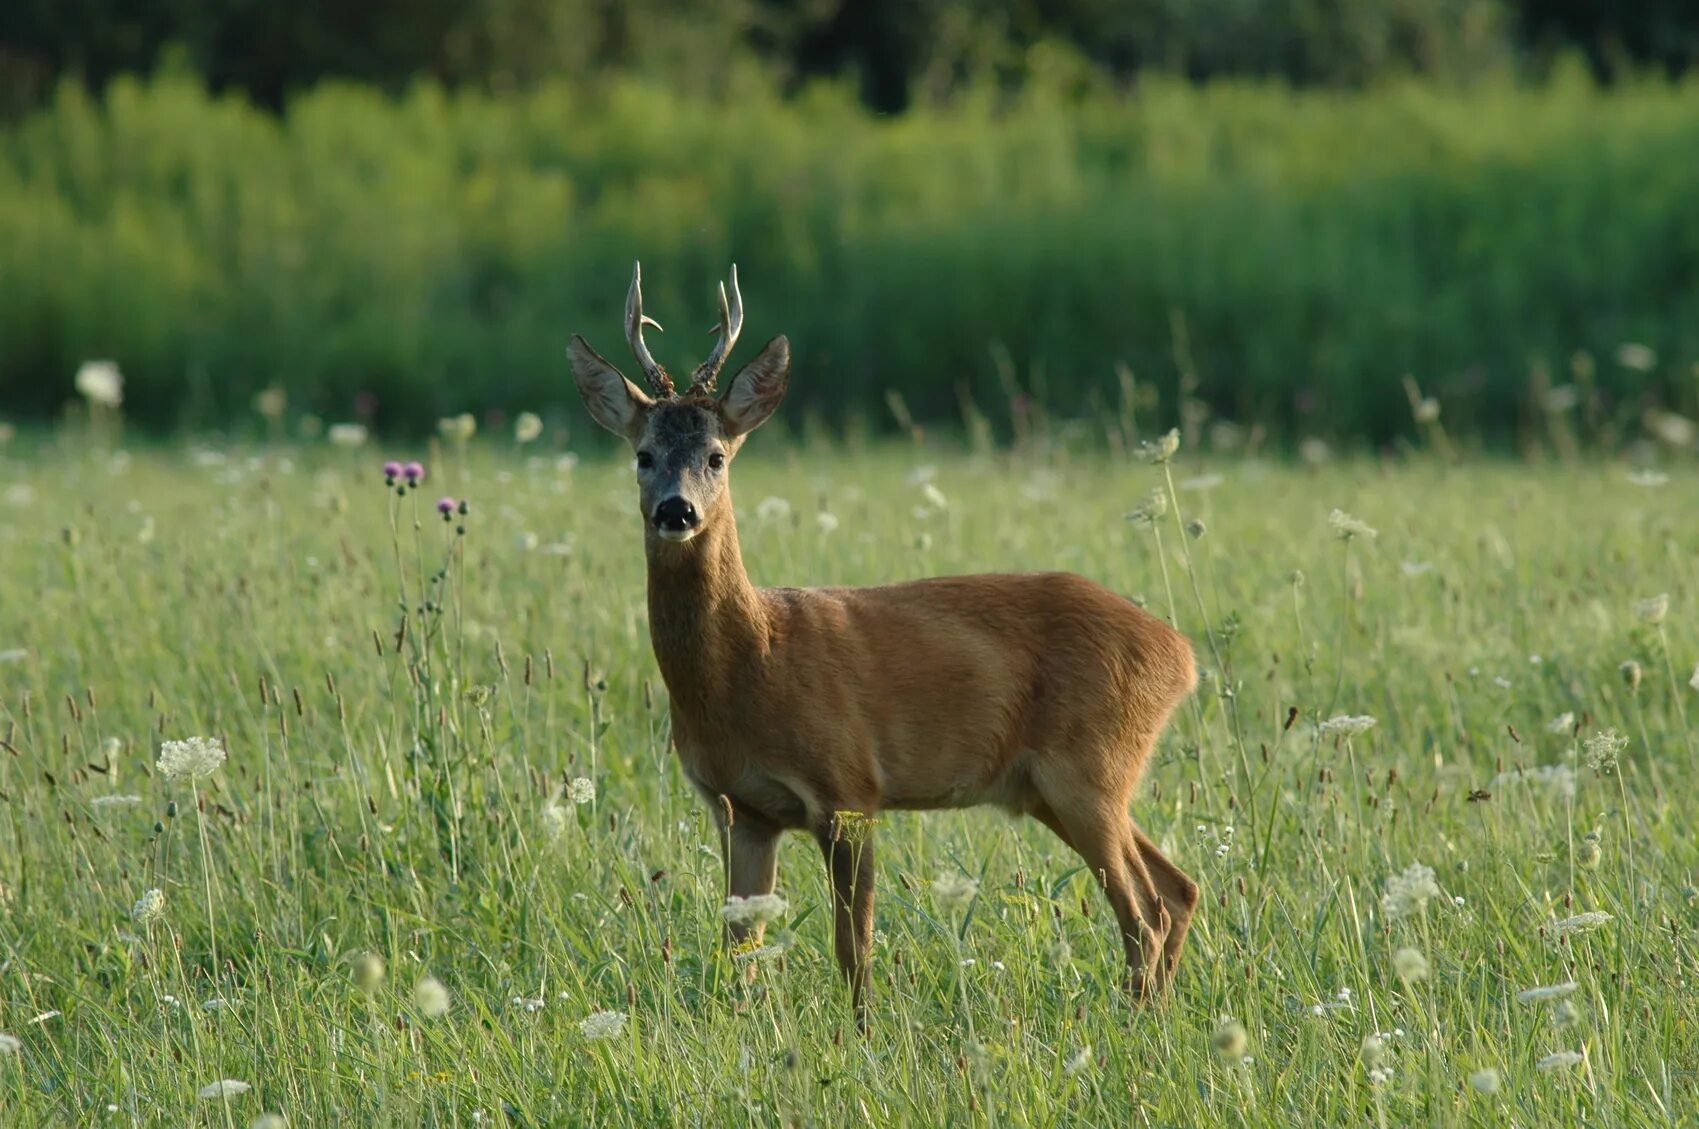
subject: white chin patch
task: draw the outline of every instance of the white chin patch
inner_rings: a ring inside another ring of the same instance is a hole
[[[656,531],[658,536],[664,540],[677,543],[687,541],[693,537],[697,531],[696,527],[689,527],[681,529],[670,529],[657,526]]]

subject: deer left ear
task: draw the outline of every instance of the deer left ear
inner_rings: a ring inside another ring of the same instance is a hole
[[[787,337],[778,336],[768,343],[758,355],[738,372],[720,401],[719,409],[729,436],[734,437],[747,434],[766,421],[777,408],[787,390],[790,367],[790,354]]]

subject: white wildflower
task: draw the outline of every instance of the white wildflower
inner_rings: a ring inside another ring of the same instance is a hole
[[[762,925],[778,919],[788,912],[788,902],[780,895],[769,893],[742,897],[734,895],[728,897],[721,911],[721,918],[728,924],[740,926]]]
[[[936,509],[941,510],[946,509],[948,504],[946,496],[933,482],[926,482],[921,487],[922,493],[929,505]]]
[[[1139,526],[1152,526],[1168,512],[1169,497],[1161,488],[1155,488],[1144,499],[1125,515],[1127,521]]]
[[[131,912],[132,920],[139,924],[147,925],[159,920],[163,916],[166,900],[163,889],[153,888],[144,892],[134,905]]]
[[[1647,373],[1657,365],[1657,354],[1650,346],[1639,342],[1624,342],[1616,348],[1615,357],[1618,364],[1625,368]]]
[[[1671,599],[1668,593],[1661,594],[1637,601],[1634,607],[1636,616],[1640,621],[1650,625],[1661,624],[1667,616]]]
[[[568,824],[567,809],[553,798],[544,807],[542,811],[542,820],[545,833],[550,840],[558,840],[564,833]]]
[[[1498,789],[1513,785],[1525,784],[1539,788],[1559,798],[1574,798],[1576,791],[1576,770],[1570,765],[1543,765],[1528,769],[1512,769],[1499,774],[1492,780],[1492,787]]]
[[[1179,449],[1181,440],[1180,432],[1176,427],[1157,439],[1141,442],[1135,452],[1136,457],[1146,463],[1158,465],[1168,463]]]
[[[330,424],[327,433],[327,438],[335,446],[350,449],[359,448],[367,442],[368,430],[363,424],[352,422]]]
[[[143,797],[133,794],[109,794],[92,798],[89,802],[90,806],[97,809],[102,808],[128,806],[143,803]]]
[[[1571,980],[1549,985],[1544,985],[1525,989],[1517,993],[1518,1002],[1534,1003],[1558,1000],[1568,996],[1578,988],[1577,982]]]
[[[1441,406],[1438,400],[1430,397],[1420,399],[1415,405],[1413,411],[1415,420],[1420,423],[1431,423],[1438,420],[1441,412]]]
[[[1415,948],[1406,947],[1400,949],[1394,954],[1393,963],[1395,971],[1400,980],[1408,984],[1425,979],[1429,975],[1430,967],[1425,955]]]
[[[1338,734],[1348,737],[1360,735],[1377,724],[1377,719],[1369,715],[1341,715],[1322,721],[1317,728],[1322,735]]]
[[[579,1023],[581,1033],[586,1039],[603,1040],[615,1038],[623,1031],[627,1021],[627,1016],[624,1012],[609,1010],[601,1010],[592,1013]]]
[[[1580,403],[1580,392],[1573,384],[1554,386],[1546,392],[1542,400],[1543,409],[1554,416],[1574,409]]]
[[[524,444],[534,441],[543,433],[543,423],[540,417],[532,412],[526,411],[519,414],[515,422],[515,439],[520,444]]]
[[[1433,566],[1431,563],[1418,561],[1406,561],[1401,564],[1401,570],[1405,576],[1415,578],[1423,575],[1432,570]]]
[[[1699,692],[1699,664],[1696,664],[1694,672],[1689,681],[1688,685],[1695,690]]]
[[[831,512],[822,510],[816,513],[816,523],[821,534],[828,534],[835,531],[839,526],[839,518]]]
[[[756,506],[756,517],[763,523],[773,523],[789,519],[792,512],[791,504],[785,499],[777,496],[767,496]]]
[[[1640,469],[1629,472],[1626,477],[1629,483],[1640,487],[1653,488],[1665,485],[1669,480],[1669,474],[1652,469]]]
[[[1063,1067],[1064,1074],[1070,1076],[1076,1075],[1089,1066],[1092,1060],[1092,1049],[1088,1044],[1079,1048],[1064,1062]]]
[[[1548,724],[1547,728],[1549,733],[1564,735],[1574,732],[1575,714],[1571,711],[1566,711],[1553,718]]]
[[[1302,439],[1298,446],[1298,453],[1302,461],[1308,465],[1317,466],[1327,462],[1332,456],[1332,451],[1326,441],[1313,436]]]
[[[273,1112],[269,1112],[257,1116],[250,1124],[250,1129],[288,1129],[288,1123],[285,1117],[281,1114]]]
[[[76,391],[92,404],[115,409],[121,405],[123,396],[123,379],[117,363],[109,360],[85,361],[79,368],[75,376]]]
[[[1547,1055],[1538,1060],[1535,1065],[1540,1072],[1547,1073],[1572,1067],[1584,1061],[1584,1056],[1581,1052],[1573,1051],[1563,1051]]]
[[[470,413],[462,413],[456,416],[439,419],[438,425],[439,433],[446,439],[462,443],[469,441],[475,434],[477,429],[476,418]]]
[[[1248,1051],[1248,1032],[1241,1022],[1225,1016],[1217,1027],[1212,1037],[1212,1044],[1222,1058],[1229,1060],[1240,1060]]]
[[[231,1079],[222,1079],[202,1087],[197,1094],[201,1100],[220,1100],[240,1095],[249,1091],[252,1087],[247,1082]]]
[[[1587,766],[1595,771],[1608,772],[1616,768],[1620,754],[1625,750],[1629,742],[1627,737],[1619,735],[1613,728],[1595,734],[1583,743]]]
[[[1560,936],[1574,933],[1589,932],[1615,919],[1612,914],[1602,911],[1588,911],[1556,922],[1554,928]]]
[[[755,962],[778,956],[789,950],[794,945],[796,938],[794,932],[787,930],[781,930],[768,935],[767,942],[757,947],[741,950],[734,953],[734,959],[740,962]]]
[[[1575,1023],[1579,1018],[1579,1012],[1572,1000],[1565,999],[1557,1002],[1552,1011],[1552,1027],[1560,1029],[1567,1027]]]
[[[354,982],[359,989],[369,995],[374,994],[381,986],[386,974],[386,963],[381,955],[370,952],[362,952],[354,956],[351,963]]]
[[[1378,536],[1378,531],[1361,520],[1336,507],[1329,515],[1328,522],[1336,537],[1343,540],[1349,540],[1360,537],[1366,540],[1372,540]]]
[[[511,1005],[529,1014],[533,1014],[543,1009],[546,1005],[546,999],[541,996],[534,997],[516,996],[511,999]]]
[[[1484,1068],[1473,1072],[1469,1075],[1469,1084],[1476,1091],[1483,1094],[1493,1094],[1499,1091],[1501,1084],[1501,1078],[1499,1072],[1492,1068]]]
[[[442,1018],[450,1009],[451,1001],[449,991],[437,978],[427,975],[416,983],[413,995],[415,1005],[421,1014],[430,1019]]]
[[[962,912],[977,895],[979,885],[978,881],[964,874],[956,872],[949,872],[932,881],[932,891],[934,898],[942,908],[949,912]]]
[[[1413,863],[1402,872],[1388,878],[1381,904],[1383,914],[1392,922],[1422,913],[1430,899],[1440,894],[1433,869],[1419,863]]]
[[[167,779],[197,781],[211,776],[225,760],[227,755],[218,738],[191,737],[185,740],[163,742],[156,767]]]
[[[570,782],[569,792],[572,802],[577,805],[584,805],[593,802],[596,797],[596,787],[593,781],[586,777],[577,777]]]
[[[29,650],[21,648],[9,648],[0,651],[0,665],[16,663],[21,662],[29,656]],[[1695,678],[1699,678],[1698,673]]]
[[[14,1055],[20,1053],[22,1046],[22,1041],[15,1036],[8,1033],[0,1032],[0,1055]]]

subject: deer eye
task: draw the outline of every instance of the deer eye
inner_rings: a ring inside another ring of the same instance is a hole
[[[638,451],[636,458],[636,464],[638,468],[644,470],[651,469],[654,465],[654,457],[649,451]]]
[[[725,462],[725,456],[722,452],[716,451],[711,453],[708,460],[708,464],[712,469],[716,470],[723,469]]]

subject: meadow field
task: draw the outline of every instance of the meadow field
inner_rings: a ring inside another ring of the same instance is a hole
[[[1677,1125],[1699,1120],[1694,736],[1699,487],[1688,464],[1339,459],[1308,465],[1202,456],[1188,439],[1169,465],[1049,445],[1014,454],[758,436],[734,474],[746,560],[757,583],[870,583],[951,572],[1061,568],[1092,576],[1171,618],[1193,639],[1204,681],[1166,735],[1133,814],[1205,890],[1181,973],[1166,1004],[1136,1008],[1119,992],[1120,949],[1101,892],[1047,830],[988,811],[881,816],[872,1029],[857,1035],[830,954],[826,883],[813,843],[788,841],[779,863],[786,910],[761,951],[729,954],[720,947],[721,874],[711,823],[669,753],[667,701],[648,646],[636,489],[626,460],[496,436],[418,448],[195,444],[126,450],[70,432],[22,436],[0,455],[0,1124],[37,1125]],[[385,458],[423,461],[427,479],[404,496],[384,482]]]

